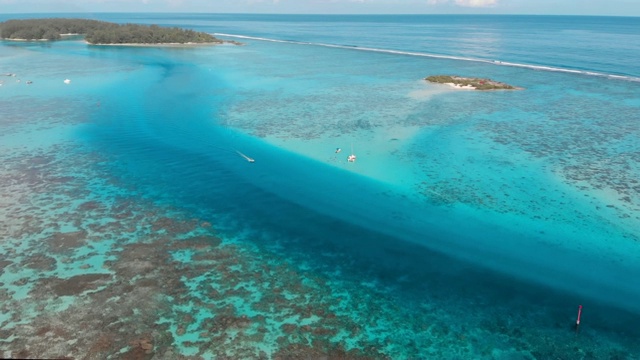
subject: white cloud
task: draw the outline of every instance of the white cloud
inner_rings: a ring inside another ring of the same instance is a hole
[[[455,0],[455,3],[460,6],[471,7],[489,7],[494,6],[498,4],[498,0]]]
[[[270,3],[277,4],[281,1],[279,0],[248,0],[247,3],[247,4],[251,5],[253,4]]]
[[[498,5],[499,0],[453,0],[456,5],[464,7],[490,7]],[[449,3],[451,0],[427,0],[427,4],[432,5],[436,5]]]

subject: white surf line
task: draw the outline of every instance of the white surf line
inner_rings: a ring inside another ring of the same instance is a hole
[[[425,57],[441,59],[467,61],[484,63],[502,66],[518,67],[544,71],[561,72],[591,76],[604,77],[612,79],[623,80],[627,81],[640,82],[640,77],[609,74],[589,71],[576,70],[556,67],[515,63],[495,60],[490,60],[453,56],[394,50],[354,46],[307,42],[288,40],[282,40],[265,38],[242,35],[238,35],[222,33],[212,33],[215,35],[246,39],[270,42],[285,43],[316,46],[364,51],[386,53],[391,54],[413,56]]]

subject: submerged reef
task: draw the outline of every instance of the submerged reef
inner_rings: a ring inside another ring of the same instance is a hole
[[[522,88],[515,87],[511,85],[489,79],[466,77],[443,75],[427,76],[425,80],[433,83],[448,84],[458,88],[462,88],[476,90],[521,90]]]
[[[308,239],[265,240],[262,231],[229,233],[222,218],[212,213],[198,213],[144,196],[145,192],[113,173],[114,159],[72,141],[26,148],[22,143],[18,146],[1,145],[0,160],[0,254],[0,311],[0,356],[5,358],[152,359],[200,358],[265,359],[467,359],[626,358],[640,349],[634,336],[595,330],[585,321],[584,332],[577,336],[566,326],[573,320],[550,312],[542,304],[526,312],[511,311],[521,305],[515,296],[497,299],[478,289],[477,278],[467,279],[467,269],[451,269],[447,262],[447,271],[464,273],[454,281],[444,273],[405,271],[401,266],[409,255],[424,255],[417,249],[406,254],[385,250],[385,257],[396,271],[380,273],[380,262],[364,267],[364,256],[318,241],[314,252],[305,247],[296,248],[296,240],[310,247]],[[34,128],[43,131],[61,125],[83,124],[79,109],[95,105],[95,99],[67,101],[68,108],[59,109],[60,99],[37,100],[26,98],[0,103],[5,111],[18,115],[1,120],[2,133],[15,137],[30,135]],[[20,117],[28,105],[40,118]],[[468,311],[471,305],[483,311]]]

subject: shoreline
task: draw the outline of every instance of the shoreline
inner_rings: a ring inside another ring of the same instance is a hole
[[[108,43],[110,44],[97,43],[95,44],[84,41],[87,45],[94,46],[116,46],[139,47],[185,47],[208,46],[222,45],[226,42],[219,42],[197,43]]]
[[[515,87],[512,89],[480,89],[471,85],[462,85],[449,82],[450,83],[435,83],[433,84],[445,85],[455,90],[473,90],[485,92],[498,91],[503,91],[507,90],[511,91],[518,90],[524,90],[524,88],[519,87]]]
[[[96,44],[90,43],[84,40],[85,45],[98,46],[116,46],[139,47],[186,47],[209,46],[223,45],[227,44],[239,46],[243,45],[242,43],[231,41],[210,42],[202,43],[189,42],[187,43],[120,43],[106,44],[98,43]],[[18,39],[2,38],[1,41],[22,42],[28,43],[31,42],[51,42],[57,40],[41,39]],[[61,36],[67,36],[65,37],[75,36],[81,34],[61,34]]]
[[[32,39],[12,38],[0,38],[0,40],[10,41],[21,42],[42,42],[55,41],[57,40],[43,39]],[[80,36],[84,34],[72,33],[66,33],[62,34],[58,34],[63,38],[67,37]]]
[[[443,75],[437,75],[424,78],[427,82],[447,85],[457,89],[485,91],[500,90],[522,90],[525,89],[487,78],[467,77]]]
[[[477,88],[471,85],[461,85],[453,83],[443,83],[443,85],[447,85],[455,89],[460,90],[477,90]]]
[[[44,42],[51,41],[53,40],[45,39],[23,39],[5,38],[1,38],[0,40],[4,41],[23,42]]]

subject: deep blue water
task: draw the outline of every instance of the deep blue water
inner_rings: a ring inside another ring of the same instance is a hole
[[[191,28],[201,31],[251,36],[275,39],[423,53],[540,66],[634,77],[640,77],[640,67],[633,55],[640,53],[640,17],[557,16],[453,15],[270,15],[248,14],[143,14],[94,14],[94,18],[117,22],[152,23]]]
[[[458,358],[465,347],[476,358],[637,357],[638,318],[640,262],[639,112],[638,18],[476,16],[308,16],[184,14],[94,14],[96,19],[188,27],[242,42],[246,45],[188,49],[94,48],[79,42],[58,42],[50,45],[3,43],[0,54],[1,68],[35,81],[30,89],[6,79],[0,95],[6,111],[0,119],[8,130],[3,141],[7,161],[20,157],[21,149],[40,144],[48,152],[45,129],[71,116],[42,103],[67,104],[81,121],[60,143],[77,143],[81,150],[67,150],[71,157],[88,158],[85,149],[104,157],[97,170],[83,162],[85,172],[103,171],[126,191],[124,197],[178,210],[188,218],[210,220],[223,240],[260,249],[265,255],[255,263],[283,262],[312,278],[321,277],[328,283],[320,303],[342,298],[345,292],[358,299],[369,297],[370,309],[349,304],[335,307],[368,331],[360,341],[386,345],[384,354],[393,358]],[[486,76],[524,87],[525,91],[480,93],[449,91],[420,81],[425,75],[442,73]],[[335,146],[349,147],[355,143],[359,161],[351,167],[332,154]],[[87,181],[83,189],[108,202],[114,189]],[[570,330],[578,303],[586,306],[581,339]],[[448,324],[450,330],[419,330],[428,321]],[[174,345],[187,354],[189,348],[173,327]],[[253,165],[242,160],[236,149],[257,158]],[[25,116],[20,101],[38,104]],[[331,341],[343,345],[350,342],[338,336]],[[175,310],[191,306],[175,301]],[[410,347],[401,344],[407,337],[414,340]],[[25,117],[23,128],[13,120]],[[23,216],[34,216],[26,205]],[[69,76],[72,86],[60,85]]]

